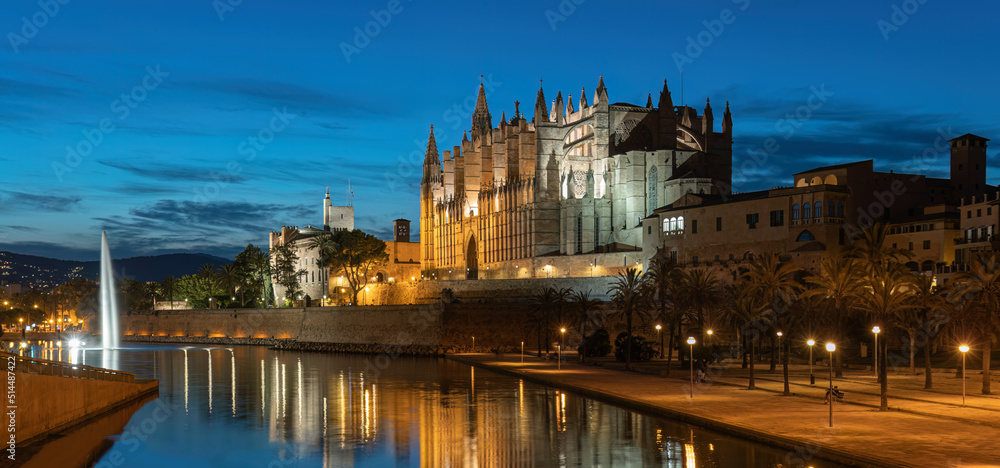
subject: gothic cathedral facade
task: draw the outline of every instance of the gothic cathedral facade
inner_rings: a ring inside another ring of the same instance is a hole
[[[650,95],[645,106],[611,102],[602,77],[590,104],[583,89],[578,99],[558,93],[550,108],[540,88],[537,94],[533,118],[529,121],[521,114],[517,101],[512,119],[503,115],[495,128],[481,84],[470,130],[458,146],[439,154],[432,127],[429,135],[421,184],[420,244],[422,276],[427,279],[521,278],[545,276],[581,276],[606,274],[641,258],[643,218],[687,193],[725,193],[732,184],[732,121],[727,102],[719,133],[715,131],[712,109],[708,101],[700,117],[694,108],[674,105],[665,80],[656,108]]]

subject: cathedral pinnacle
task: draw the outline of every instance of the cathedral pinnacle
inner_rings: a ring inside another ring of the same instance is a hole
[[[647,109],[652,109],[653,107],[651,96],[651,93],[649,93],[647,97],[647,101],[646,106]]]
[[[596,92],[596,102],[603,102],[607,105],[609,103],[608,99],[607,90],[604,83],[603,79],[603,75],[600,75],[598,86]]]
[[[434,129],[433,124],[430,129],[424,163],[425,165],[430,164],[435,165],[440,164],[440,159],[437,147],[434,133]]]
[[[585,88],[581,88],[580,108],[582,109],[588,107],[589,104],[586,95]]]
[[[723,133],[731,133],[733,124],[729,106],[729,102],[727,101],[722,125],[722,129]]]
[[[540,87],[537,94],[535,107],[534,112],[536,122],[547,121],[549,120],[549,116],[546,101],[544,95],[543,89],[540,85]]]
[[[472,130],[478,130],[480,135],[485,135],[492,127],[492,118],[489,112],[485,92],[484,85],[481,83],[479,88],[475,110],[472,119]]]

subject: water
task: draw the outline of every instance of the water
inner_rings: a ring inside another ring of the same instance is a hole
[[[111,256],[106,232],[102,232],[101,260],[100,271],[100,305],[101,311],[102,345],[105,349],[120,348],[119,315],[119,310],[117,300],[117,293],[114,283],[114,277]]]
[[[160,397],[138,411],[96,467],[273,467],[546,466],[788,467],[785,451],[743,441],[686,425],[640,414],[583,397],[443,359],[403,358],[270,351],[262,347],[208,347],[152,345],[129,345],[115,352],[123,369],[161,380]],[[107,350],[88,350],[75,358],[99,363]],[[825,462],[809,462],[814,468],[836,466]]]

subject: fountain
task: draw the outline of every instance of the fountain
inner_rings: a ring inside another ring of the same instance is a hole
[[[102,242],[100,272],[100,297],[102,340],[102,347],[106,349],[115,349],[120,347],[119,316],[118,304],[111,259],[106,232],[102,232]]]

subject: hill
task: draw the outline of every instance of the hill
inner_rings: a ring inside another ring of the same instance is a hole
[[[0,282],[24,285],[24,289],[52,287],[75,278],[82,277],[95,280],[99,278],[100,261],[71,261],[0,251]],[[204,254],[175,253],[162,255],[133,257],[113,260],[114,270],[121,276],[135,279],[141,282],[159,281],[168,276],[178,277],[197,272],[198,268],[205,264],[212,264],[218,266],[231,263],[231,260]]]

